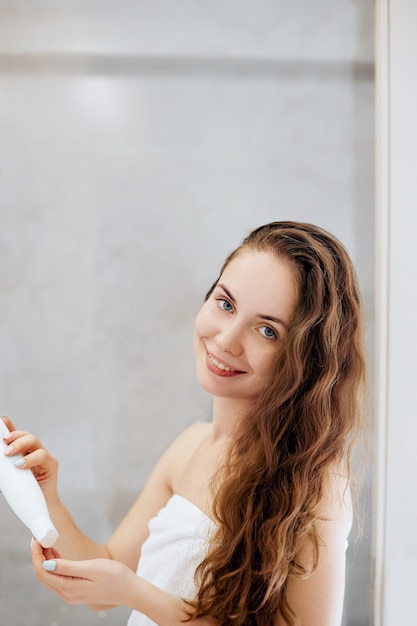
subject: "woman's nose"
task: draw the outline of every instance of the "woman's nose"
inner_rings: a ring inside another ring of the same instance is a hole
[[[234,356],[238,356],[243,352],[242,335],[242,330],[236,321],[231,321],[216,335],[216,342],[219,348],[225,353],[229,353]]]

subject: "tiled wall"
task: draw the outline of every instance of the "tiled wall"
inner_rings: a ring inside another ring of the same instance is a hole
[[[208,417],[211,403],[195,382],[192,343],[193,318],[222,261],[252,227],[273,219],[296,219],[317,222],[344,240],[357,266],[368,310],[369,346],[372,351],[373,243],[373,2],[344,0],[248,1],[151,0],[138,2],[33,1],[0,3],[0,355],[0,411],[11,416],[20,427],[34,431],[60,459],[61,493],[82,529],[99,540],[105,539],[140,489],[154,460],[175,434],[192,421]],[[17,527],[5,504],[0,501],[0,592],[1,624],[14,625],[124,624],[125,611],[96,615],[83,608],[66,607],[38,585],[30,572],[27,529]],[[350,548],[345,626],[368,626],[369,533],[363,542]]]

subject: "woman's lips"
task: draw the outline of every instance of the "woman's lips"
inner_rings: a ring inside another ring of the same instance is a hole
[[[211,354],[207,353],[207,367],[210,371],[218,376],[225,377],[231,377],[245,373],[244,371],[237,370],[232,368],[224,363],[218,360]]]

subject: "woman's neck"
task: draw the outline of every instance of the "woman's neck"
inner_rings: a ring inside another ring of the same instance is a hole
[[[247,401],[242,401],[234,399],[221,397],[213,397],[213,440],[225,439],[229,438],[239,422],[246,416],[249,408]]]

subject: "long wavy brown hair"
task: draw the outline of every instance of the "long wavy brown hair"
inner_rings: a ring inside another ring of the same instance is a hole
[[[213,510],[218,526],[210,544],[208,554],[195,573],[199,588],[191,617],[212,616],[223,626],[270,626],[277,608],[289,626],[297,625],[297,617],[288,600],[288,584],[291,579],[310,575],[317,566],[320,548],[320,538],[317,530],[318,510],[330,468],[342,464],[350,477],[350,460],[354,441],[362,430],[366,384],[366,363],[363,342],[361,297],[354,268],[346,250],[336,238],[315,225],[286,221],[267,224],[252,231],[225,262],[220,275],[231,260],[245,250],[268,251],[289,262],[294,269],[298,287],[298,303],[287,335],[280,346],[270,384],[235,433],[225,466],[220,469],[214,482]],[[311,566],[301,562],[298,557],[301,543],[311,544]],[[216,281],[206,297],[212,294]]]

